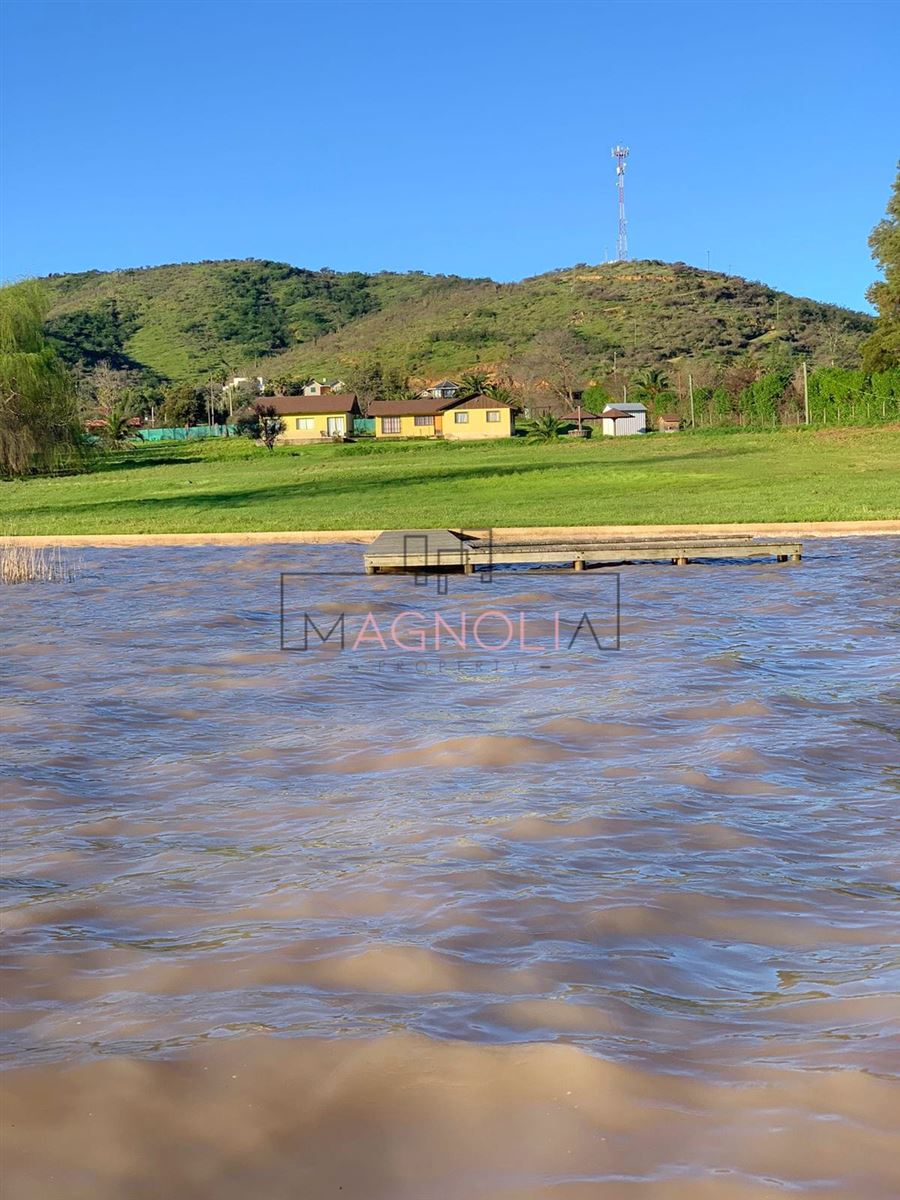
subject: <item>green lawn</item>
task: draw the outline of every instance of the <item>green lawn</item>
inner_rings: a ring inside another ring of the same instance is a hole
[[[900,429],[860,428],[828,431],[795,430],[766,433],[699,432],[528,445],[519,439],[495,443],[357,444],[281,448],[271,453],[242,439],[143,446],[105,458],[89,474],[0,483],[0,531],[6,534],[269,531],[356,528],[860,520],[900,516]]]

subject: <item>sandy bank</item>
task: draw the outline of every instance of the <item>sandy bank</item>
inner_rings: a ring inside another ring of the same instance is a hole
[[[511,541],[526,538],[537,540],[554,540],[570,537],[590,537],[605,538],[626,537],[649,538],[670,535],[724,535],[739,533],[766,536],[792,535],[810,537],[900,535],[900,520],[862,521],[635,525],[495,527],[494,536],[496,541]],[[39,547],[46,546],[130,546],[169,545],[173,546],[350,543],[365,544],[374,540],[383,530],[377,529],[206,533],[37,535],[12,536],[2,539],[5,544]],[[485,529],[470,531],[484,534]]]

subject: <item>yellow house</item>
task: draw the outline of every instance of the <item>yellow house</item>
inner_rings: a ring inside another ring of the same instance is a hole
[[[463,401],[451,401],[443,416],[443,437],[448,440],[473,440],[511,437],[514,429],[514,414],[510,405],[498,402],[485,395],[479,395]]]
[[[337,437],[349,436],[353,431],[353,419],[361,414],[355,394],[325,394],[314,396],[290,396],[260,397],[259,403],[272,406],[285,423],[285,429],[279,436],[279,443],[317,442]]]
[[[368,408],[368,415],[375,419],[375,433],[377,438],[443,438],[447,440],[477,440],[512,436],[514,422],[511,406],[482,395],[465,400],[426,396],[413,400],[391,401],[373,401]]]

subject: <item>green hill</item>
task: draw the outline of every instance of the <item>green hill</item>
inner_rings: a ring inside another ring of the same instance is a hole
[[[778,292],[759,283],[678,264],[645,261],[575,266],[509,284],[411,272],[406,274],[311,271],[271,261],[224,261],[48,276],[51,307],[47,328],[68,360],[140,366],[172,380],[200,380],[210,372],[281,374],[336,374],[371,355],[420,379],[455,373],[481,365],[496,367],[515,358],[538,332],[568,328],[582,338],[587,352],[600,367],[615,360],[625,368],[660,364],[687,357],[725,363],[750,356],[765,359],[778,350],[822,364],[853,365],[861,342],[873,328],[868,315]]]

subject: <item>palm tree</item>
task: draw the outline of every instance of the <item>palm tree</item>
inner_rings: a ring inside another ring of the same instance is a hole
[[[459,383],[458,399],[464,400],[483,394],[485,390],[491,383],[489,373],[478,371],[471,371],[460,376]]]
[[[98,434],[102,442],[107,446],[117,448],[123,445],[127,440],[135,435],[132,423],[135,413],[134,407],[129,400],[118,400],[101,412],[102,425],[98,430]]]
[[[491,381],[484,384],[482,391],[484,395],[496,402],[502,404],[509,404],[511,399],[512,394],[510,388],[500,383]]]
[[[420,390],[413,387],[408,382],[404,385],[395,387],[390,396],[390,400],[411,402],[420,399],[422,394]]]
[[[313,381],[311,377],[307,376],[296,376],[284,374],[276,377],[270,381],[274,388],[277,395],[297,395],[302,394],[304,388]]]
[[[631,389],[631,395],[648,406],[655,409],[663,398],[668,401],[671,397],[670,384],[667,374],[662,370],[657,368],[648,368],[639,373],[634,382]]]
[[[532,443],[553,441],[561,436],[564,426],[563,422],[557,417],[551,413],[543,413],[529,421],[525,425],[527,442]]]

